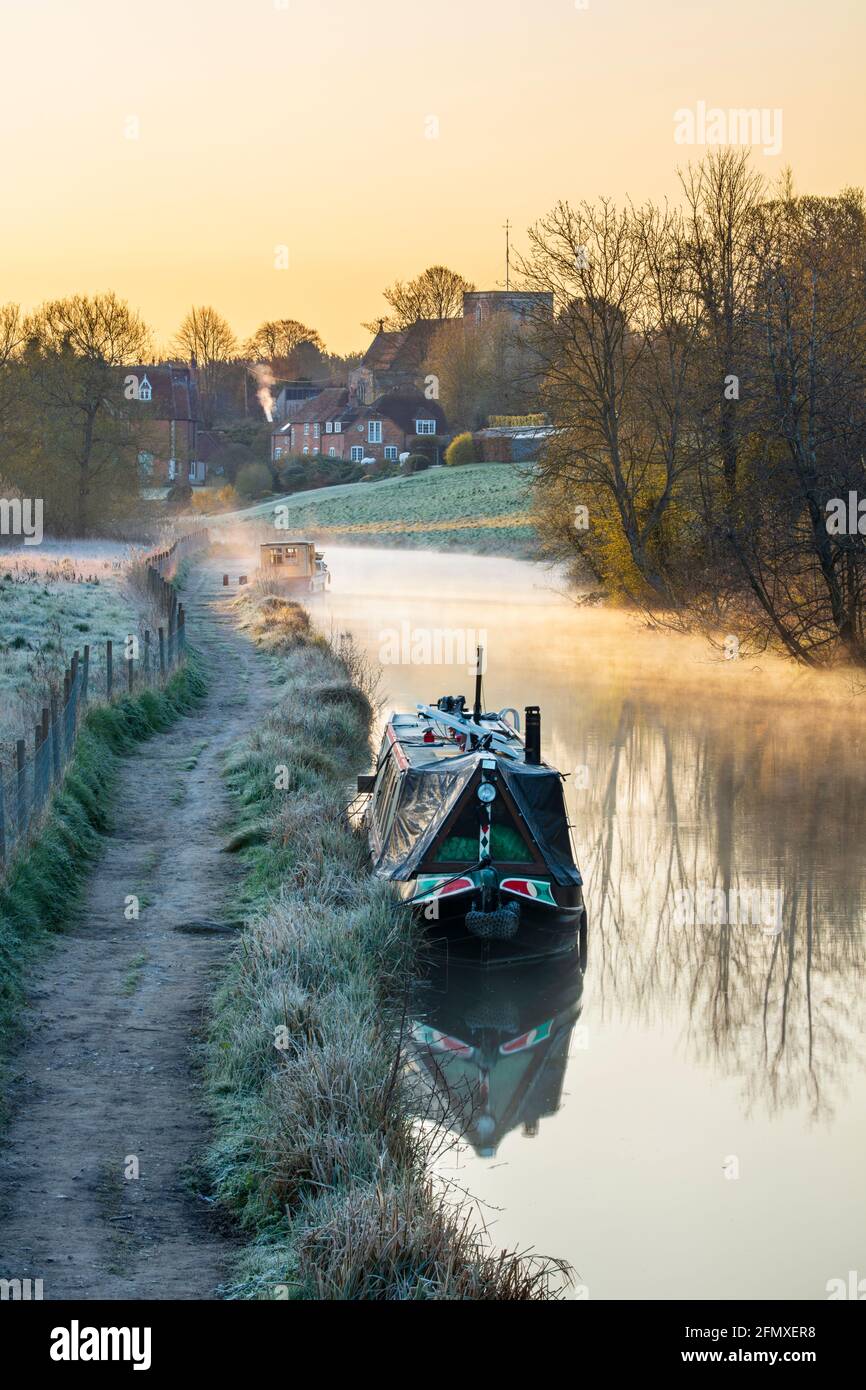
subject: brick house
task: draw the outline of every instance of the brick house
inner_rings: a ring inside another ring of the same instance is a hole
[[[206,481],[206,464],[198,458],[199,406],[195,369],[185,364],[163,363],[122,368],[125,398],[128,402],[129,417],[139,441],[139,464],[142,486],[150,488],[181,482],[200,485]]]
[[[417,437],[439,439],[447,432],[447,421],[439,402],[428,400],[421,391],[389,392],[369,404],[354,400],[350,388],[329,388],[314,399],[303,403],[287,422],[273,432],[271,457],[275,465],[291,456],[316,455],[356,462],[371,459],[377,462],[397,462],[401,453],[408,453]]]

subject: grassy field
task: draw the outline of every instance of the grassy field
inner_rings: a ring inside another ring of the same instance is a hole
[[[290,525],[321,540],[345,538],[356,544],[394,545],[457,550],[531,558],[537,551],[536,534],[529,520],[528,465],[480,464],[456,468],[438,468],[403,477],[326,488],[274,500],[243,511],[207,519],[213,527],[240,522],[267,524],[272,520],[275,505],[287,506]]]
[[[50,541],[36,547],[0,551],[0,749],[30,728],[46,684],[65,668],[75,648],[103,643],[108,638],[117,643],[130,633],[138,633],[140,602],[127,583],[126,568],[134,553],[130,546],[98,541],[61,545]]]

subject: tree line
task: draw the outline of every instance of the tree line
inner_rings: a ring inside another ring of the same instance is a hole
[[[679,622],[734,636],[733,650],[776,646],[809,666],[839,657],[866,665],[866,475],[866,210],[861,189],[824,197],[798,195],[789,174],[769,188],[742,151],[724,150],[682,174],[682,207],[561,202],[532,228],[520,269],[523,286],[553,294],[553,315],[539,315],[533,326],[536,400],[554,429],[538,466],[538,521],[550,552],[575,559],[607,588]]]
[[[129,409],[124,369],[161,360],[195,362],[199,397],[199,423],[205,427],[266,418],[260,402],[263,378],[258,369],[265,365],[270,380],[298,375],[320,380],[341,379],[358,358],[329,355],[318,333],[292,318],[264,322],[250,339],[241,344],[227,321],[212,306],[191,307],[170,345],[157,356],[149,325],[123,300],[112,292],[50,300],[28,315],[15,303],[0,306],[0,482],[4,491],[43,499],[47,523],[54,533],[85,536],[129,513],[137,504],[141,480],[138,462],[152,423],[144,412]],[[267,440],[259,441],[263,458],[268,458]]]

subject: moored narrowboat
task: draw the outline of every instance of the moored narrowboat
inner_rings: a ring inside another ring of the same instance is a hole
[[[359,790],[371,794],[364,816],[374,873],[389,880],[405,902],[424,914],[431,936],[460,956],[480,956],[487,963],[504,963],[575,950],[586,921],[581,878],[572,849],[561,774],[541,760],[539,709],[527,707],[525,743],[515,710],[486,713],[481,708],[481,683],[478,677],[474,709],[468,712],[464,696],[441,698],[435,706],[419,705],[415,713],[392,713],[385,729],[375,773],[359,779]]]
[[[269,583],[294,594],[318,594],[324,592],[330,582],[330,575],[322,552],[317,550],[314,542],[297,539],[262,544],[260,548],[260,573]]]

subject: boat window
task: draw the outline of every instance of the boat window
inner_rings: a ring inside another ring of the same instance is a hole
[[[380,839],[384,842],[390,829],[400,783],[400,775],[393,755],[390,755],[376,790],[374,803],[376,823]]]

